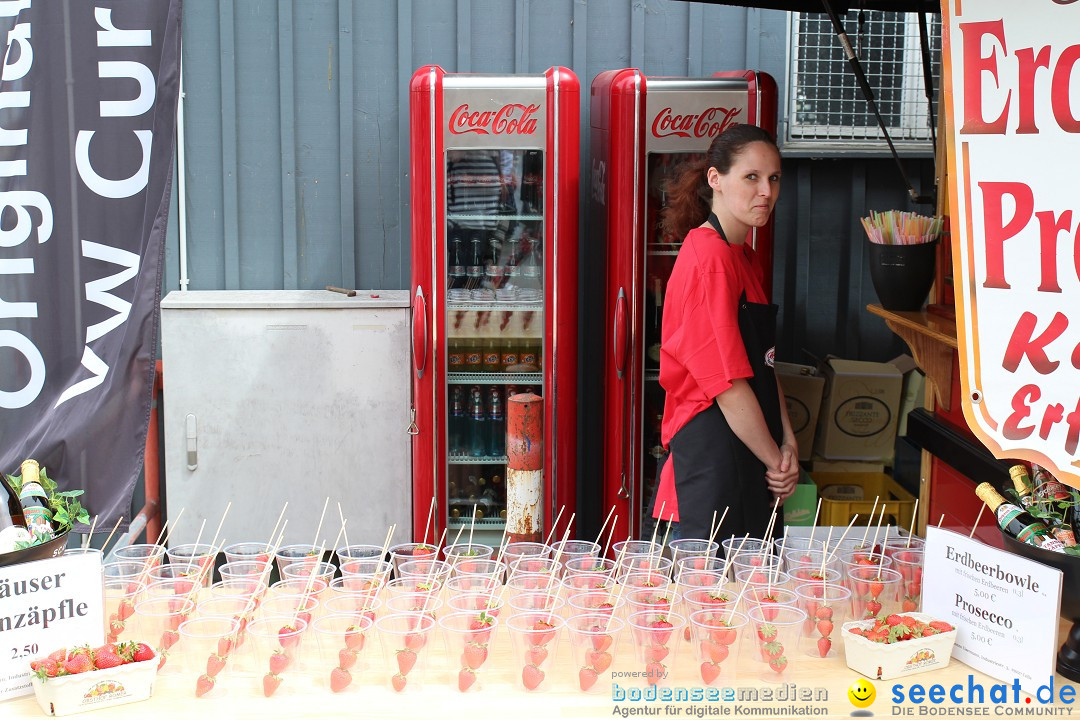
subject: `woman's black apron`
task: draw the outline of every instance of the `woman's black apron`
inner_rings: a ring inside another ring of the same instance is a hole
[[[679,518],[679,536],[685,538],[708,538],[714,510],[719,518],[726,506],[730,509],[719,534],[720,538],[749,536],[762,538],[767,527],[774,501],[767,487],[764,465],[733,432],[716,403],[712,404],[693,418],[671,439],[669,460],[673,463]],[[754,393],[768,427],[778,445],[782,442],[783,434],[778,388],[773,369],[777,305],[747,302],[745,289],[740,298],[738,313],[738,327],[753,374],[747,381]],[[715,214],[709,214],[709,222],[724,242],[728,242]]]

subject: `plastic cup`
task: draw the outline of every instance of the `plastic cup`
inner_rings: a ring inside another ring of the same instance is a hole
[[[397,578],[412,578],[429,579],[444,583],[450,577],[453,567],[449,562],[427,559],[405,561],[399,564]]]
[[[371,559],[350,559],[342,562],[339,568],[342,577],[335,579],[342,581],[341,586],[350,592],[372,592],[378,595],[390,578],[393,567],[391,562]],[[331,589],[335,588],[334,581],[331,581]]]
[[[248,659],[253,669],[251,675],[254,684],[265,697],[280,697],[284,695],[296,695],[308,692],[307,683],[302,676],[306,669],[307,624],[303,620],[276,616],[269,616],[253,620],[247,627],[248,642],[244,644],[250,654]]]
[[[149,576],[149,571],[144,561],[141,560],[137,561],[119,561],[107,563],[102,566],[104,577],[106,581],[112,581],[125,582],[135,584],[145,584],[146,580]]]
[[[798,598],[798,607],[806,613],[807,617],[803,624],[802,635],[808,647],[807,655],[820,658],[837,656],[838,651],[835,646],[840,639],[839,630],[850,617],[850,590],[838,584],[822,583],[810,583],[798,587],[795,591]]]
[[[899,594],[901,612],[921,612],[921,588],[924,560],[924,550],[911,550],[897,547],[892,557],[893,569],[900,573],[902,579]]]
[[[495,550],[491,546],[474,543],[458,543],[460,544],[449,545],[443,548],[443,555],[446,561],[456,571],[460,565],[462,572],[472,572],[477,561],[492,559]]]
[[[429,646],[433,639],[433,629],[436,623],[430,616],[413,613],[390,613],[378,619],[375,624],[376,632],[380,639],[382,650],[382,660],[379,674],[385,683],[398,693],[415,693],[423,690],[427,660],[432,651]]]
[[[178,564],[170,563],[151,568],[148,573],[148,582],[167,579],[176,579],[181,581],[180,586],[183,587],[183,581],[190,583],[189,591],[195,588],[196,584],[204,589],[210,585],[211,573],[206,571],[205,566],[191,563]]]
[[[462,594],[483,593],[498,593],[502,587],[502,583],[493,579],[489,576],[477,575],[461,575],[450,578],[445,584],[447,595],[451,597]]]
[[[566,576],[587,575],[594,575],[612,577],[615,571],[616,561],[612,559],[587,556],[585,557],[576,557],[568,559],[564,562],[564,572]]]
[[[144,589],[144,596],[148,598],[166,596],[166,597],[179,596],[186,596],[191,594],[192,585],[190,581],[178,578],[174,579],[155,580],[151,579]]]
[[[616,583],[612,577],[601,573],[583,573],[579,574],[564,574],[562,581],[563,586],[570,592],[575,593],[589,590],[598,591],[615,589]]]
[[[853,550],[842,550],[837,552],[839,567],[843,575],[847,576],[852,568],[859,567],[881,567],[888,568],[892,567],[892,559],[877,552],[870,552],[865,550],[855,549]]]
[[[790,667],[796,658],[796,651],[802,625],[806,618],[806,612],[793,605],[773,606],[763,605],[750,608],[746,614],[749,620],[749,631],[757,643],[758,657],[763,662],[758,679],[771,683],[784,683],[795,668]]]
[[[783,537],[773,539],[774,553],[778,556],[786,556],[789,551],[804,550],[813,550],[820,551],[825,549],[825,538],[820,532],[815,537],[787,535]]]
[[[627,573],[619,577],[619,583],[628,589],[633,588],[664,588],[668,586],[670,582],[667,574],[646,570]]]
[[[371,652],[366,649],[371,635],[372,619],[367,617],[352,617],[345,615],[327,615],[314,621],[309,632],[309,643],[315,643],[311,670],[320,689],[334,693],[363,693],[366,689],[363,680],[369,673],[372,665]]]
[[[599,694],[610,691],[610,668],[618,650],[618,645],[626,622],[616,617],[611,617],[606,614],[585,613],[572,615],[565,623],[565,632],[570,641],[574,662],[574,666],[578,668],[578,686],[581,691]]]
[[[544,692],[550,689],[552,683],[547,677],[551,669],[565,622],[559,615],[552,613],[522,613],[508,617],[505,623],[510,633],[513,647],[513,655],[510,665],[518,679],[521,687],[530,692]]]
[[[342,594],[329,597],[319,605],[322,616],[333,615],[348,615],[355,618],[368,617],[373,623],[383,604],[380,598],[367,595],[356,595]]]
[[[677,580],[681,560],[692,560],[685,564],[691,570],[703,570],[707,569],[709,559],[715,557],[719,549],[719,543],[705,539],[685,538],[670,541],[669,545],[673,567],[676,571]]]
[[[907,534],[903,536],[890,536],[885,543],[883,551],[887,557],[894,557],[898,552],[906,550],[920,551],[924,549],[925,545],[925,540],[917,536],[911,536],[911,541],[909,546]]]
[[[702,557],[684,557],[676,561],[673,565],[673,577],[677,582],[684,572],[693,571],[720,572],[727,566],[726,559],[715,557],[700,558]]]
[[[659,613],[670,613],[682,603],[682,598],[676,593],[665,588],[642,588],[628,589],[623,592],[626,599],[629,613],[633,613],[650,610]]]
[[[770,587],[788,589],[791,583],[791,577],[786,573],[779,570],[769,570],[763,571],[752,569],[744,569],[736,572],[734,581],[736,585],[746,584],[748,589],[765,590]]]
[[[763,539],[748,537],[730,537],[721,541],[724,557],[728,559],[737,558],[740,556],[760,555],[764,550],[764,554],[771,554],[772,549],[770,544],[765,542]]]
[[[526,613],[551,613],[560,614],[567,600],[554,592],[540,592],[521,593],[511,597],[508,604],[513,615]]]
[[[821,571],[824,562],[825,569],[841,570],[838,556],[834,556],[830,559],[827,552],[823,550],[797,550],[785,550],[783,569],[797,579],[813,579],[812,575]]]
[[[223,580],[211,585],[207,593],[209,597],[226,597],[248,599],[253,601],[257,610],[266,594],[265,588],[248,579],[240,580]],[[174,581],[161,581],[165,583]]]
[[[764,586],[759,588],[747,587],[743,595],[743,611],[747,613],[750,607],[761,607],[763,616],[767,620],[771,620],[779,615],[777,608],[781,606],[798,606],[798,596],[792,591],[774,587],[770,589]]]
[[[204,543],[188,543],[169,548],[166,552],[170,564],[177,565],[188,565],[193,564],[198,565],[208,581],[213,572],[213,567],[218,549]]]
[[[429,580],[425,578],[397,578],[386,583],[383,592],[383,597],[387,598],[391,598],[407,594],[420,594],[437,595],[441,589],[442,585],[438,580]]]
[[[178,657],[183,683],[189,683],[190,692],[197,698],[220,698],[228,695],[233,678],[232,660],[233,644],[239,623],[234,619],[215,617],[191,618],[180,624],[178,630],[182,651]]]
[[[801,585],[808,584],[822,583],[843,584],[843,576],[840,570],[828,568],[822,573],[820,567],[816,569],[802,568],[796,569],[791,577],[789,588],[793,590]]]
[[[675,585],[675,590],[678,594],[683,595],[689,590],[715,587],[724,583],[725,577],[718,571],[694,570],[686,570],[678,576]]]
[[[195,603],[190,599],[180,596],[165,597],[165,596],[143,599],[135,607],[134,624],[130,636],[151,645],[159,657],[159,673],[178,673],[180,669],[178,662],[169,663],[168,658],[172,648],[179,639],[178,631],[181,624],[189,619],[195,611]]]
[[[519,575],[526,574],[538,574],[549,575],[553,574],[557,577],[560,577],[562,572],[562,564],[551,558],[525,557],[510,561],[509,566],[509,577],[513,578]]]
[[[423,614],[436,621],[444,601],[436,595],[424,593],[415,593],[413,594],[404,594],[388,597],[383,606],[385,614],[404,613]]]
[[[740,572],[748,571],[752,583],[767,582],[767,574],[775,569],[779,569],[781,565],[781,559],[773,555],[744,554],[735,558],[730,565],[732,578],[738,578]]]
[[[300,561],[286,565],[280,572],[281,578],[285,580],[291,580],[295,579],[307,582],[309,577],[313,577],[322,580],[327,586],[337,572],[337,568],[333,563],[321,562]]]
[[[503,560],[509,566],[513,561],[527,557],[543,559],[551,557],[551,547],[543,543],[525,542],[511,542],[507,543],[503,551]]]
[[[400,577],[399,570],[400,563],[416,559],[437,559],[436,550],[434,546],[422,543],[403,543],[392,546],[389,550],[391,560],[394,570],[394,578]]]
[[[382,547],[368,544],[358,544],[339,547],[334,551],[337,558],[339,567],[351,560],[369,560],[380,561],[384,560]]]
[[[283,595],[309,595],[320,600],[328,588],[328,583],[323,579],[318,577],[312,578],[285,578],[274,583],[267,590],[266,597],[271,598]]]
[[[122,634],[126,640],[131,634],[127,628],[128,621],[134,615],[136,606],[143,598],[144,586],[130,580],[107,580],[103,583],[104,593],[104,615],[105,619],[104,628],[108,642],[115,642]]]
[[[646,682],[651,685],[663,684],[669,676],[677,655],[678,645],[683,636],[683,629],[686,624],[685,617],[675,613],[647,610],[630,614],[627,620],[631,630],[637,662],[641,664]]]
[[[166,555],[164,546],[152,544],[135,544],[117,548],[111,553],[117,562],[125,563],[130,562],[141,564],[145,570],[161,564]]]
[[[275,556],[275,560],[280,578],[283,577],[285,568],[294,563],[299,563],[303,562],[314,563],[321,561],[321,552],[322,548],[309,544],[294,544],[285,546],[279,548]]]
[[[569,595],[567,599],[567,616],[571,617],[584,614],[589,615],[617,616],[622,617],[626,615],[626,598],[617,591],[606,590],[588,590]]]
[[[737,678],[742,636],[749,620],[745,614],[733,612],[726,608],[706,608],[690,613],[689,620],[690,640],[698,665],[698,673],[706,686],[733,686]]]
[[[253,587],[252,594],[262,592],[267,586],[269,575],[266,564],[252,561],[235,561],[225,563],[219,567],[219,574],[222,581],[234,581],[250,583]]]
[[[451,612],[466,612],[477,613],[483,611],[495,618],[499,617],[503,610],[506,601],[500,597],[498,592],[491,594],[484,592],[475,593],[462,593],[448,597],[446,603]]]
[[[487,663],[491,644],[495,637],[498,620],[489,614],[482,612],[457,612],[444,615],[438,623],[443,635],[448,673],[451,686],[462,692],[476,692],[484,687],[483,678],[488,674],[483,671]]]
[[[311,595],[299,595],[280,595],[265,599],[261,604],[258,610],[258,617],[299,617],[306,625],[310,625],[319,612],[320,603],[319,599]]]
[[[627,555],[616,570],[616,576],[621,579],[628,574],[650,572],[663,575],[666,579],[671,575],[672,559],[660,555]]]
[[[883,618],[898,611],[900,606],[898,595],[901,585],[902,577],[900,573],[888,568],[880,569],[876,566],[849,568],[846,586],[851,592],[852,620]]]
[[[240,562],[252,562],[264,565],[271,562],[273,549],[271,545],[261,542],[238,542],[225,547],[222,551],[227,563]]]
[[[602,549],[598,543],[591,541],[575,540],[553,542],[551,556],[562,563],[562,572],[566,573],[566,563],[571,560],[580,559],[597,558]]]
[[[479,575],[489,577],[493,577],[501,584],[504,580],[507,570],[506,563],[501,561],[492,560],[475,560],[467,564],[459,564],[455,566],[451,576]]]
[[[541,591],[550,587],[553,588],[558,587],[557,580],[553,582],[553,578],[549,575],[533,573],[523,573],[515,576],[511,576],[506,585],[506,596],[510,598],[520,593]]]

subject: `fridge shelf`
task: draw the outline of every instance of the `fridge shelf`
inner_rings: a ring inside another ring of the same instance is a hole
[[[489,529],[502,530],[505,525],[505,520],[498,517],[490,518],[477,519],[474,526],[478,529]],[[473,521],[469,518],[449,518],[447,525],[448,529],[468,528],[473,525]]]
[[[657,369],[653,370],[644,370],[644,380],[647,382],[659,382],[660,378],[660,371]]]
[[[526,385],[542,385],[544,377],[542,373],[447,373],[447,383],[453,385],[461,384],[470,385],[503,384]]]
[[[543,215],[533,214],[470,214],[447,213],[446,217],[448,221],[501,221],[505,220],[531,222],[539,222],[544,220]]]
[[[447,456],[449,465],[469,465],[480,464],[503,465],[507,463],[507,456],[477,456],[456,454],[452,454]]]
[[[650,245],[647,251],[647,254],[652,257],[661,257],[659,256],[676,257],[678,254],[679,250],[677,246],[664,245],[665,246],[656,246]]]
[[[534,302],[521,302],[517,301],[509,302],[494,301],[486,302],[459,302],[448,300],[447,307],[449,311],[523,311],[535,312],[543,309],[543,300],[538,300]]]

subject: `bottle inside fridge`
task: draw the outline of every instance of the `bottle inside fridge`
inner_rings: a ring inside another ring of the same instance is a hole
[[[447,439],[447,527],[453,530],[475,524],[475,530],[501,533],[505,523],[506,429],[509,397],[518,392],[540,393],[543,386],[544,273],[543,154],[540,150],[455,149],[446,152],[446,275]]]

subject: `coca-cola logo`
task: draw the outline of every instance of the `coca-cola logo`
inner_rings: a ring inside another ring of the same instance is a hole
[[[652,124],[652,134],[658,138],[672,137],[697,138],[714,137],[730,126],[736,124],[736,117],[741,113],[741,108],[729,108],[717,107],[709,108],[698,114],[675,114],[672,108],[666,107],[657,114]]]
[[[510,103],[497,110],[472,111],[466,102],[454,110],[450,118],[449,129],[452,134],[459,135],[468,133],[504,135],[531,135],[537,130],[537,120],[534,116],[540,107],[535,104],[526,105],[518,103]]]

